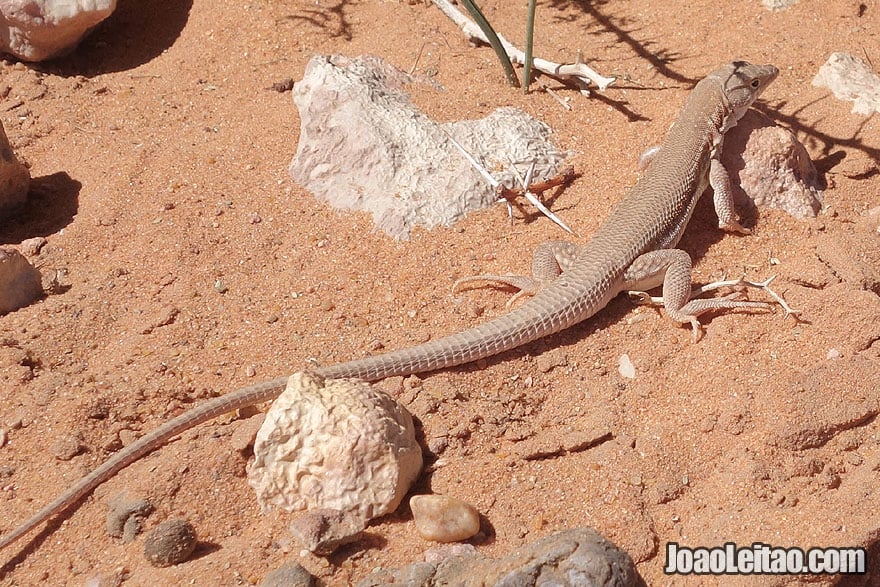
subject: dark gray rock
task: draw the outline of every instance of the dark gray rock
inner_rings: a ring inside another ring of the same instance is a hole
[[[197,536],[194,528],[186,519],[174,519],[165,522],[153,529],[147,536],[144,543],[144,555],[151,564],[158,567],[164,567],[178,564],[187,560],[195,550],[197,543]]]
[[[299,564],[295,562],[290,562],[283,565],[277,569],[267,574],[259,584],[259,587],[314,587],[315,583],[315,578],[304,568]]]
[[[454,556],[435,563],[418,562],[396,570],[380,570],[362,580],[357,587],[437,587],[444,585],[471,587],[490,585],[498,587],[530,587],[538,585],[550,585],[562,587],[643,587],[645,583],[638,573],[630,556],[591,528],[577,528],[558,532],[527,545],[500,559],[490,559],[480,555],[468,556]]]

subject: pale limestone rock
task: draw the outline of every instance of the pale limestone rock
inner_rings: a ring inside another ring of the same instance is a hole
[[[790,7],[797,3],[797,0],[762,0],[763,5],[767,8],[773,11],[777,11],[789,8]]]
[[[411,415],[391,397],[358,380],[327,380],[305,373],[296,373],[290,377],[286,389],[272,405],[258,434],[254,447],[255,460],[248,468],[248,478],[264,511],[277,506],[289,511],[331,509],[354,514],[365,521],[394,511],[421,470],[422,454],[416,439]]]
[[[479,532],[480,526],[479,514],[473,506],[463,501],[445,495],[415,495],[409,501],[417,531],[422,538],[438,542],[456,542],[469,539]]]
[[[511,167],[514,161],[524,177],[531,161],[536,161],[535,182],[557,175],[567,154],[556,149],[549,140],[550,130],[546,125],[513,108],[501,108],[482,119],[438,124],[414,106],[401,88],[417,80],[375,57],[318,56],[309,61],[303,79],[295,84],[292,95],[301,119],[299,143],[288,171],[294,180],[334,207],[369,211],[378,227],[395,238],[407,239],[414,226],[449,225],[469,212],[497,202],[496,192],[453,144],[450,135],[507,187],[517,186]]]
[[[25,61],[40,61],[60,56],[74,49],[86,34],[94,27],[113,13],[116,7],[116,0],[0,0],[0,50]]]
[[[11,208],[26,201],[30,180],[29,169],[18,160],[13,152],[2,124],[0,124],[0,220],[5,209]]]
[[[875,73],[868,64],[859,58],[843,52],[838,52],[830,55],[826,63],[822,65],[812,81],[813,86],[829,88],[836,98],[853,102],[852,113],[869,115],[875,112],[880,113],[880,76]]]

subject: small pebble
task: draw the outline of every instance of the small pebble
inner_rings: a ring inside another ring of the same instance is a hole
[[[290,530],[293,537],[309,551],[320,556],[327,556],[343,545],[356,541],[366,526],[367,521],[355,513],[325,508],[321,508],[304,513],[293,520],[290,525]]]
[[[43,246],[47,243],[46,237],[35,237],[33,238],[25,239],[20,244],[20,250],[25,256],[32,257],[38,255]]]
[[[59,438],[51,445],[50,450],[57,460],[68,461],[85,451],[85,447],[82,443],[82,436],[79,434],[69,434]]]
[[[186,561],[194,552],[197,545],[197,538],[195,530],[189,522],[183,519],[175,519],[164,522],[152,530],[144,540],[144,554],[148,561],[156,567],[166,567]]]
[[[627,354],[622,354],[619,358],[619,374],[623,377],[629,379],[634,379],[636,374],[635,368],[631,360]]]
[[[469,504],[455,498],[441,495],[415,495],[410,500],[410,506],[418,533],[425,539],[440,542],[454,542],[466,540],[479,532],[480,526],[479,514],[475,508]]]
[[[123,543],[128,543],[134,540],[136,535],[140,533],[142,520],[153,511],[153,507],[147,500],[139,498],[132,498],[124,492],[116,495],[108,501],[108,511],[106,517],[106,528],[109,535],[118,538],[123,538]]]
[[[43,294],[40,272],[29,263],[22,254],[13,249],[6,249],[0,248],[0,315],[8,313],[28,305]]]
[[[267,574],[259,584],[259,587],[313,587],[315,584],[315,578],[304,568],[299,563],[293,562],[288,562],[277,569]]]

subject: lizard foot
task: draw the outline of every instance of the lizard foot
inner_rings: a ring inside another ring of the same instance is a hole
[[[500,275],[483,274],[457,279],[452,288],[452,294],[455,296],[460,285],[478,281],[487,282],[503,286],[509,286],[520,290],[507,301],[505,308],[509,309],[515,301],[525,296],[532,296],[542,289],[545,284],[541,281],[531,277],[515,275]]]
[[[743,279],[727,280],[722,280],[694,288],[689,296],[692,301],[705,293],[724,287],[744,287],[760,289],[775,300],[784,311],[784,318],[790,316],[797,318],[800,311],[791,308],[784,298],[768,286],[775,278],[775,275],[761,282],[751,282]],[[662,296],[652,296],[646,292],[640,291],[628,291],[627,294],[635,304],[662,306],[664,301]],[[765,308],[770,306],[762,302],[747,302],[760,304]]]

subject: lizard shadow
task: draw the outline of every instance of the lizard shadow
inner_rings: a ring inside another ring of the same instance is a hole
[[[5,579],[7,575],[21,565],[45,543],[53,533],[57,531],[68,518],[68,512],[73,512],[81,504],[77,502],[50,520],[45,525],[45,526],[30,539],[24,538],[20,540],[20,544],[18,552],[4,563],[0,565],[0,580]],[[14,553],[14,548],[9,544],[6,548]]]

